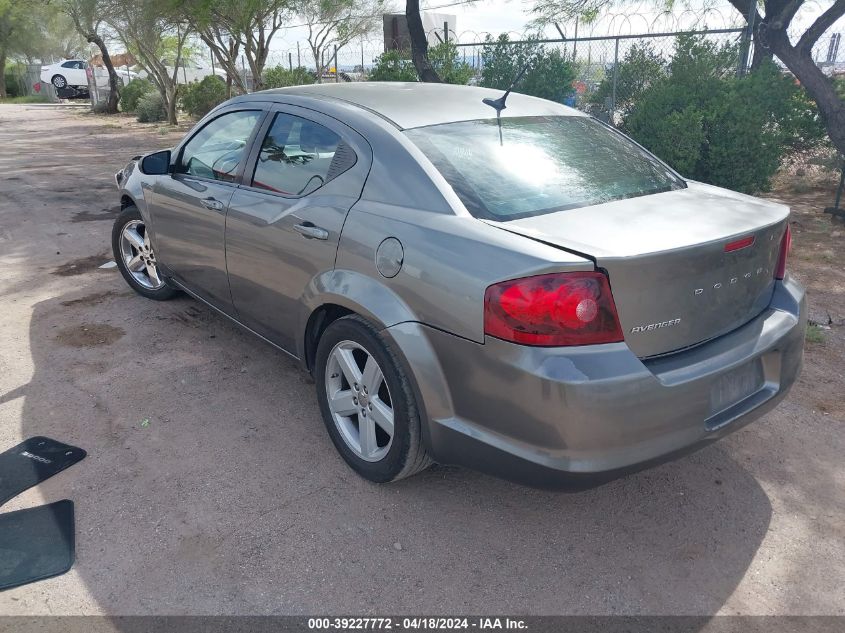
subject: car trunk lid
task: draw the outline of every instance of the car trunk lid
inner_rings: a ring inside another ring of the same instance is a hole
[[[627,345],[640,357],[656,356],[695,345],[732,330],[754,318],[769,305],[774,287],[774,273],[789,211],[787,206],[693,182],[683,189],[504,222],[489,222],[506,230],[588,257],[607,272]]]

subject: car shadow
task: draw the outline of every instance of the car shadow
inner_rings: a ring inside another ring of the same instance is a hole
[[[586,492],[569,494],[530,489],[462,469],[438,466],[410,479],[388,485],[371,485],[354,475],[333,450],[318,412],[312,382],[290,359],[188,297],[158,304],[129,292],[117,273],[81,275],[74,290],[35,305],[29,331],[33,371],[30,383],[0,397],[0,403],[22,398],[21,436],[46,435],[88,450],[86,460],[40,486],[46,501],[68,497],[76,502],[78,559],[73,574],[48,581],[58,588],[77,579],[105,614],[312,614],[317,613],[716,614],[746,573],[768,529],[773,509],[757,481],[720,446]]]

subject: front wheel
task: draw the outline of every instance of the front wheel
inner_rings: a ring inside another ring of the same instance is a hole
[[[410,476],[428,467],[433,462],[427,455],[422,441],[420,416],[411,384],[393,350],[370,323],[356,314],[336,320],[326,330],[319,341],[315,365],[315,379],[319,404],[328,432],[336,448],[344,459],[359,475],[373,482],[383,483]]]
[[[112,245],[115,261],[126,282],[138,293],[148,298],[156,300],[166,300],[171,298],[179,291],[168,283],[159,270],[156,258],[144,220],[135,206],[128,206],[120,214],[114,224],[112,234]]]

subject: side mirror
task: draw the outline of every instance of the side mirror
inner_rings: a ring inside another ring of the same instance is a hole
[[[164,150],[144,156],[141,160],[140,167],[141,172],[147,175],[167,175],[170,171],[171,150]]]

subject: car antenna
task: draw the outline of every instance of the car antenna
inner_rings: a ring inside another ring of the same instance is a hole
[[[506,109],[506,101],[509,95],[515,86],[521,79],[530,66],[532,60],[529,58],[520,71],[511,83],[503,95],[496,99],[487,98],[483,98],[482,102],[496,110],[497,123],[500,137],[500,145],[503,145],[501,121],[501,111]]]

